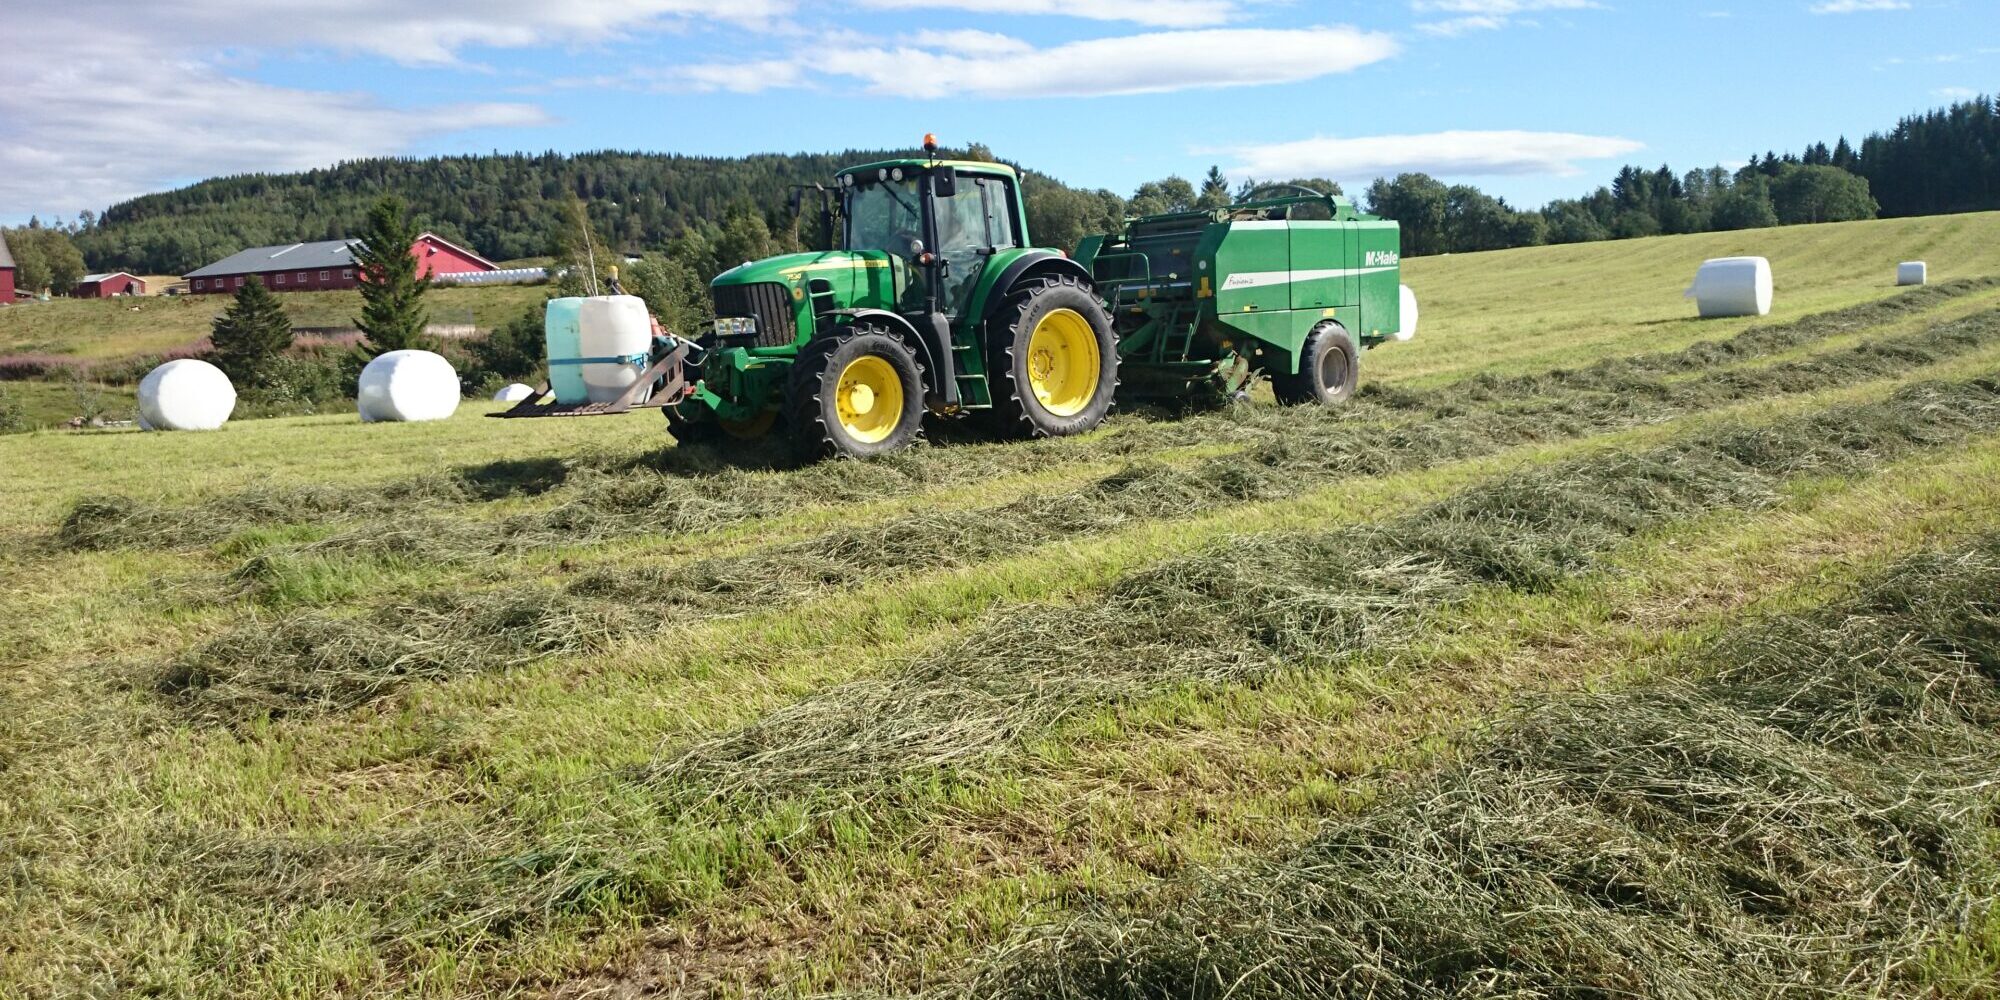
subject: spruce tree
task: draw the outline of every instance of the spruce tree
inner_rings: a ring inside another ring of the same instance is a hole
[[[431,282],[418,276],[419,261],[410,252],[420,231],[399,196],[385,196],[372,207],[353,256],[361,281],[362,315],[353,321],[364,337],[360,350],[369,357],[401,349],[432,349],[432,343],[425,333],[429,317],[421,299]]]
[[[255,381],[270,362],[290,348],[294,340],[294,330],[278,299],[253,275],[236,291],[232,302],[213,323],[211,337],[213,362],[239,385]]]

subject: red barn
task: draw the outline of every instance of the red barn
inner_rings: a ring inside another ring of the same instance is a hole
[[[0,306],[15,302],[16,266],[4,239],[4,235],[0,235]]]
[[[79,281],[72,293],[75,298],[107,298],[123,295],[143,295],[146,291],[145,281],[126,272],[87,275]]]
[[[433,233],[425,232],[416,240],[411,252],[419,261],[418,273],[421,278],[442,274],[457,274],[494,271],[498,269],[496,264],[477,254],[447,241]]]
[[[355,240],[337,240],[248,249],[185,275],[191,294],[232,293],[254,274],[272,291],[308,291],[354,288],[360,283],[352,254]],[[495,270],[497,265],[428,231],[417,238],[411,249],[421,276]]]

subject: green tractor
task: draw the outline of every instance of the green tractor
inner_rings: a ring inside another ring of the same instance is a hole
[[[823,195],[822,212],[840,248],[744,263],[713,280],[716,323],[661,382],[669,425],[680,441],[758,438],[783,428],[799,458],[868,457],[905,447],[918,435],[925,414],[981,416],[1005,436],[1075,435],[1101,424],[1125,375],[1131,393],[1241,392],[1255,376],[1269,376],[1281,403],[1338,403],[1354,390],[1359,349],[1385,341],[1397,328],[1399,239],[1395,224],[1360,217],[1346,200],[1303,189],[1218,210],[1130,220],[1122,233],[1087,238],[1075,258],[1031,245],[1018,173],[1004,164],[938,159],[927,136],[927,156],[848,167]]]

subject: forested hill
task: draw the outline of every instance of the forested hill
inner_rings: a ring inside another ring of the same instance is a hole
[[[827,180],[839,167],[910,152],[879,150],[715,158],[635,152],[553,153],[363,160],[297,174],[230,176],[135,199],[64,227],[93,269],[179,274],[251,246],[345,237],[356,233],[369,205],[386,192],[406,198],[423,224],[496,260],[541,255],[571,195],[586,203],[591,223],[622,250],[657,250],[690,229],[712,230],[739,206],[750,206],[774,230],[788,226],[783,207],[790,185]],[[1359,193],[1365,209],[1402,222],[1404,251],[1411,255],[1866,218],[2000,209],[2000,102],[1981,97],[1910,117],[1859,142],[1815,143],[1799,153],[1753,155],[1742,168],[1623,168],[1610,186],[1534,209],[1517,208],[1470,185],[1448,185],[1421,173],[1379,179]],[[1026,190],[1031,231],[1038,243],[1068,248],[1084,234],[1115,226],[1121,216],[1225,205],[1233,194],[1227,178],[1214,169],[1195,183],[1176,176],[1143,184],[1129,195],[1073,189],[1052,178],[1029,172]],[[1338,191],[1331,181],[1297,177],[1293,181]],[[975,145],[959,155],[992,159],[986,147]]]
[[[584,199],[597,229],[627,248],[659,245],[697,220],[719,219],[733,206],[750,203],[771,216],[782,210],[790,185],[827,180],[839,167],[900,154],[884,151],[708,158],[663,154],[605,151],[579,154],[501,154],[420,159],[368,159],[296,174],[228,176],[118,204],[74,238],[89,261],[142,273],[182,273],[250,246],[347,237],[357,232],[370,204],[387,192],[403,196],[426,226],[495,260],[542,255],[568,194]]]

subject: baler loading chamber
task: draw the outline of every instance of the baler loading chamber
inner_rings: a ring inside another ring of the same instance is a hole
[[[1149,220],[1132,226],[1121,240],[1105,244],[1092,262],[1093,276],[1101,292],[1114,307],[1134,305],[1144,301],[1193,300],[1199,288],[1198,249],[1212,221],[1206,213]]]

